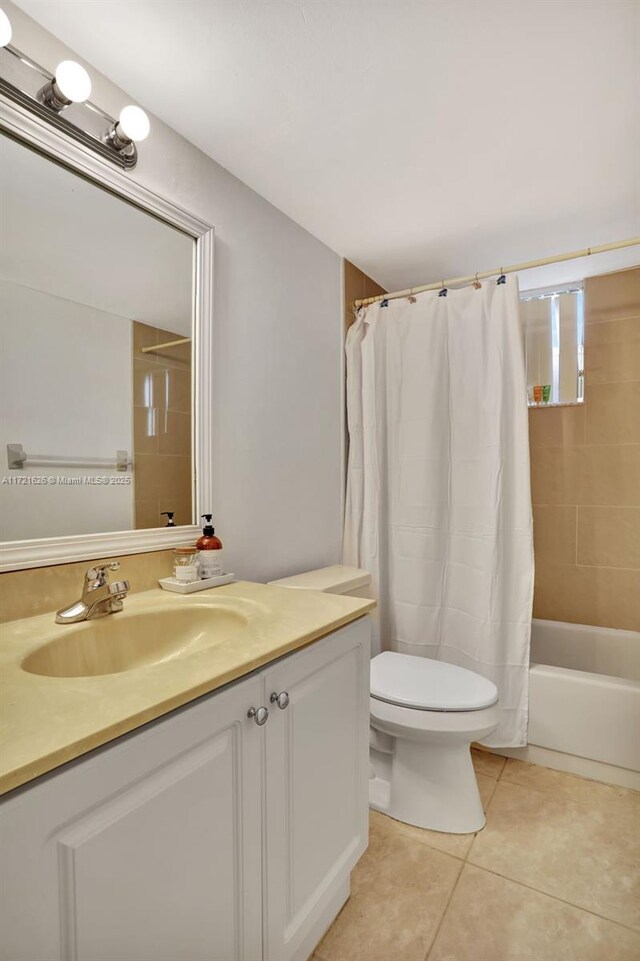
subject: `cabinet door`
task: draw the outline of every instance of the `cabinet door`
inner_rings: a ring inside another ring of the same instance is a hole
[[[251,704],[260,704],[261,682],[255,677],[199,701],[120,740],[8,797],[0,807],[0,857],[4,877],[0,913],[0,958],[7,961],[256,961],[261,957],[261,729],[245,716]]]
[[[284,710],[270,703],[270,716],[265,728],[266,770],[265,961],[305,961],[348,896],[350,872],[368,844],[368,757],[370,621],[365,617],[329,636],[305,651],[285,659],[264,674],[266,702],[273,693],[288,692],[289,702]]]

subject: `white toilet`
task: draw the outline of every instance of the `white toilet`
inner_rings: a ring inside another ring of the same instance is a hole
[[[470,744],[487,736],[497,725],[499,717],[498,691],[492,682],[474,672],[437,660],[386,651],[372,658],[370,697],[371,725],[370,754],[371,761],[370,806],[398,820],[424,828],[451,833],[472,833],[483,827],[485,819],[470,752]],[[370,574],[341,564],[270,582],[278,586],[357,596],[369,596]]]

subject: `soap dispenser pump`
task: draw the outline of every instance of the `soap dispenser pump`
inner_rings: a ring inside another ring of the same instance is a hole
[[[201,579],[205,579],[218,576],[223,573],[222,562],[222,542],[215,534],[215,529],[211,524],[212,514],[208,513],[201,516],[207,521],[203,528],[203,533],[197,542],[199,575]]]
[[[171,511],[163,512],[162,511],[161,516],[165,516],[168,518],[167,522],[165,526],[168,527],[175,527],[174,516],[175,512]]]

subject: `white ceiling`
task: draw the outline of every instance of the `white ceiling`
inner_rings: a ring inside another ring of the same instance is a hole
[[[639,3],[633,0],[245,0],[18,0],[18,5],[163,120],[339,253],[349,258],[390,289],[621,239],[639,233],[640,105]]]
[[[13,140],[0,135],[0,278],[123,317],[191,336],[193,239]]]

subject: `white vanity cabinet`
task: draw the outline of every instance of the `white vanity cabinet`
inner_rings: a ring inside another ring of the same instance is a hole
[[[309,648],[304,654],[284,659],[265,672],[264,678],[271,712],[266,728],[265,777],[265,869],[264,956],[267,961],[306,960],[349,894],[349,874],[368,844],[369,716],[369,617]],[[289,705],[281,710],[270,698],[287,693]]]
[[[367,844],[369,618],[362,618],[314,644],[125,737],[8,796],[0,804],[0,961],[301,961],[305,961],[348,895],[350,871]],[[268,720],[260,726],[248,710],[267,706]]]
[[[261,680],[254,676],[124,738],[6,800],[0,807],[0,858],[3,876],[0,915],[0,956],[3,961],[135,961],[216,961],[260,957],[261,945],[261,749],[259,732],[246,717],[247,709],[261,698]]]

